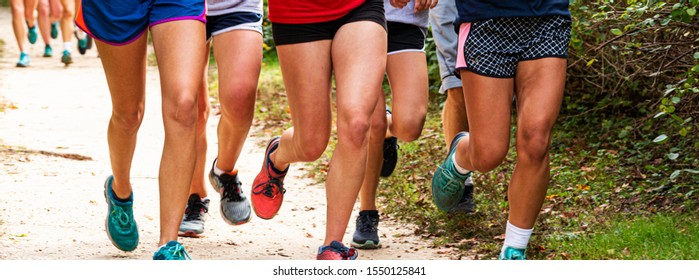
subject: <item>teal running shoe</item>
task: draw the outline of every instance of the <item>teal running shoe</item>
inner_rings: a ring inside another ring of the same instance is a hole
[[[181,244],[176,241],[172,240],[165,245],[160,247],[158,251],[153,254],[153,260],[191,260],[190,256],[187,253],[185,249]]]
[[[61,58],[61,62],[65,64],[65,66],[67,66],[73,63],[72,56],[71,58],[71,54],[68,50],[64,50]]]
[[[78,36],[78,32],[82,32],[83,31],[76,30],[75,32],[74,30],[74,35],[78,41],[77,47],[78,47],[79,52],[81,55],[85,55],[86,51],[88,48],[88,35],[83,33],[83,38],[80,38],[79,34]]]
[[[107,235],[114,246],[123,251],[132,251],[137,247],[139,238],[138,229],[133,214],[133,194],[128,198],[129,202],[122,202],[117,200],[112,189],[112,185],[114,181],[114,177],[111,175],[106,179],[104,187],[105,189],[104,193],[108,206],[108,214],[105,222]]]
[[[450,150],[444,162],[437,169],[434,174],[431,187],[432,194],[435,205],[442,211],[449,211],[456,206],[457,206],[464,195],[465,189],[465,181],[471,176],[471,172],[465,175],[459,174],[456,170],[452,159],[459,141],[469,133],[465,132],[461,132],[456,135],[450,146]]]
[[[56,21],[51,24],[51,29],[50,34],[51,38],[56,39],[58,36],[58,22]]]
[[[52,48],[49,44],[46,44],[45,49],[43,56],[44,57],[52,57],[53,53]]]
[[[499,260],[526,260],[526,258],[525,249],[520,249],[514,248],[507,246],[503,252],[499,255]]]
[[[28,67],[30,63],[30,58],[26,53],[22,52],[21,52],[19,61],[17,62],[16,67],[20,67],[25,68],[23,67]]]
[[[31,44],[35,44],[37,40],[38,36],[37,30],[37,26],[36,23],[33,27],[29,27],[27,24],[28,28],[28,34],[27,32],[28,39]]]

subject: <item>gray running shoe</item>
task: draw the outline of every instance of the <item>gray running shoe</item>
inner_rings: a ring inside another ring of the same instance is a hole
[[[219,176],[214,173],[213,165],[209,175],[210,182],[215,190],[221,195],[220,208],[220,212],[223,218],[228,224],[235,225],[240,225],[248,222],[251,218],[251,206],[249,201],[241,188],[242,183],[240,181],[237,176],[237,170],[234,170],[233,174],[225,173]],[[216,161],[214,161],[215,166]]]
[[[208,211],[210,201],[208,198],[202,199],[196,194],[191,194],[188,200],[183,219],[179,228],[179,235],[186,237],[199,237],[204,231],[204,225]]]

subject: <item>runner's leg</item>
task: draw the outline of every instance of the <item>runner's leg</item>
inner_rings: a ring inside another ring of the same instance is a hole
[[[196,146],[197,98],[201,91],[202,77],[206,63],[205,58],[205,27],[203,22],[192,20],[181,20],[162,23],[151,27],[154,48],[160,72],[163,101],[162,107],[165,132],[165,139],[159,174],[160,204],[160,234],[159,247],[171,240],[177,240],[179,227],[184,212],[196,160]],[[185,38],[202,38],[202,40],[189,40]]]
[[[558,115],[562,101],[566,75],[566,60],[559,58],[544,58],[535,60],[523,61],[518,64],[516,77],[517,93],[517,129],[516,138],[517,160],[508,191],[509,211],[509,220],[511,224],[523,229],[532,229],[545,197],[550,175],[549,150],[551,138],[551,132]]]
[[[342,241],[355,202],[365,174],[368,147],[371,116],[379,99],[377,95],[381,92],[382,80],[386,67],[386,31],[382,26],[370,21],[359,21],[346,24],[339,29],[335,36],[332,46],[332,57],[337,88],[337,125],[338,141],[332,156],[329,173],[326,181],[327,213],[326,233],[324,245],[328,245],[333,241]]]
[[[233,171],[248,134],[253,119],[257,86],[261,68],[262,50],[262,36],[259,32],[248,30],[235,30],[214,36],[214,54],[217,62],[219,74],[219,96],[221,107],[221,117],[218,127],[218,154],[216,164],[219,169],[226,171]]]

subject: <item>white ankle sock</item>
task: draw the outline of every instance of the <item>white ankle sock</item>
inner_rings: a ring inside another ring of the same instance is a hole
[[[64,50],[71,51],[69,50],[73,47],[72,46],[71,42],[65,42],[63,43],[64,49]]]
[[[469,170],[458,165],[458,164],[455,157],[456,156],[456,152],[452,157],[452,161],[457,172],[461,174],[462,175],[468,174],[471,171]]]
[[[225,173],[225,171],[219,168],[218,168],[216,164],[214,164],[214,166],[213,170],[215,175],[220,176]]]
[[[520,249],[526,249],[527,245],[532,233],[533,229],[522,229],[515,226],[511,224],[508,219],[506,227],[506,234],[504,244],[501,252],[504,252],[505,247],[509,246],[510,247]]]

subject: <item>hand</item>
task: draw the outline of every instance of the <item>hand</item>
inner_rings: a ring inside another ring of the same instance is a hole
[[[415,0],[415,8],[414,12],[416,12],[434,8],[437,5],[438,1],[439,0]]]
[[[409,0],[390,0],[390,3],[392,6],[400,9],[408,5]]]

